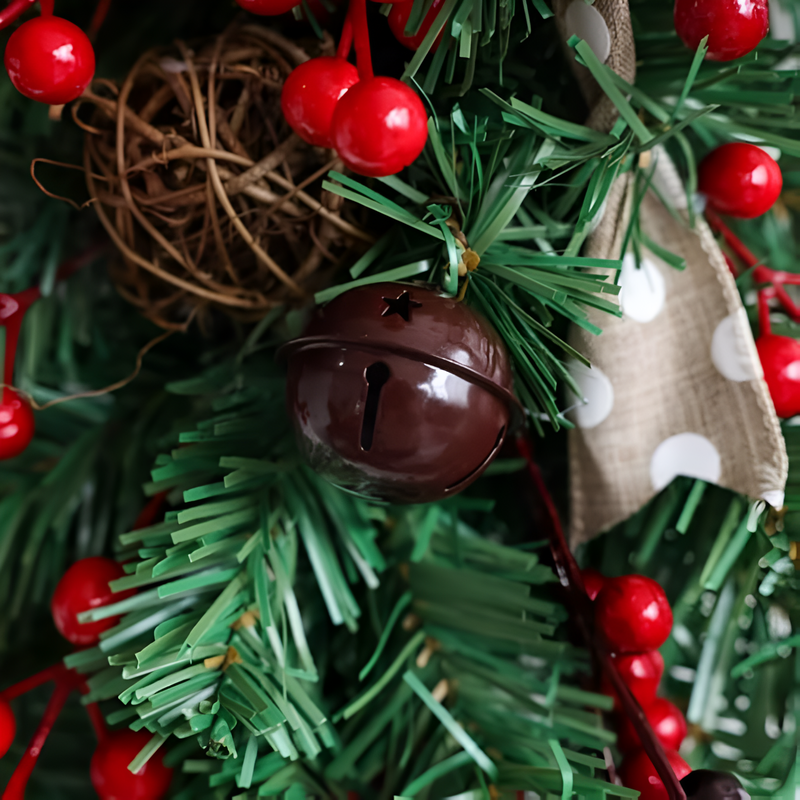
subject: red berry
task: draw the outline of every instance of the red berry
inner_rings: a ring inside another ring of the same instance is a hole
[[[619,770],[619,775],[624,786],[638,790],[640,794],[640,800],[668,800],[667,792],[651,761],[643,750],[639,750],[624,759]],[[665,755],[679,781],[689,773],[691,769],[678,753],[673,750],[666,750]]]
[[[652,579],[639,575],[629,575],[608,579],[595,602],[595,624],[604,642],[610,651],[618,654],[643,652],[656,649],[668,638],[673,622],[672,612],[663,589]]]
[[[112,593],[108,583],[121,577],[125,574],[121,565],[110,559],[102,557],[89,557],[74,563],[64,574],[56,587],[51,603],[51,611],[57,629],[71,643],[81,646],[91,646],[98,642],[100,634],[116,625],[120,617],[112,617],[88,623],[80,623],[76,616],[81,612],[124,599],[133,595],[133,590]]]
[[[337,104],[334,112],[331,130],[333,143],[340,157],[351,170],[364,176],[383,177],[397,173],[414,161],[422,151],[427,139],[427,116],[422,102],[413,90],[397,79],[386,77],[375,77],[360,82],[347,91]]]
[[[394,4],[388,16],[389,27],[397,40],[406,47],[412,50],[417,50],[436,19],[445,0],[434,0],[428,12],[425,16],[416,34],[409,36],[405,35],[405,29],[414,5],[414,0],[403,0]],[[434,41],[431,48],[431,52],[437,51],[444,34],[444,27]]]
[[[774,204],[780,194],[783,182],[780,168],[774,159],[758,146],[741,142],[723,144],[709,153],[700,164],[698,174],[698,190],[707,197],[708,202],[715,210],[738,218],[749,219],[765,214]]]
[[[80,97],[92,80],[95,70],[95,57],[92,45],[85,33],[70,21],[54,16],[41,16],[24,22],[9,38],[5,52],[5,66],[13,84],[18,91],[28,98],[52,105],[65,104]]]
[[[674,8],[674,22],[676,31],[685,44],[692,50],[696,50],[701,40],[708,34],[706,59],[716,61],[728,61],[742,57],[753,50],[766,35],[769,29],[768,0],[676,0]]]
[[[654,733],[665,749],[670,750],[678,750],[687,733],[687,726],[685,718],[679,709],[671,702],[663,698],[656,698],[652,703],[643,707],[643,711]],[[642,748],[641,741],[632,723],[627,717],[620,715],[620,721],[618,727],[618,746],[621,752],[626,753]]]
[[[172,770],[164,765],[162,752],[156,752],[137,773],[133,773],[128,770],[128,766],[152,738],[152,734],[145,731],[134,731],[127,729],[109,733],[98,745],[91,759],[90,774],[92,783],[101,800],[159,800],[165,796],[169,788],[172,776]]]
[[[264,16],[276,16],[287,12],[300,4],[301,0],[236,0],[239,6],[245,10],[251,13]]]
[[[30,405],[22,396],[10,389],[4,389],[3,394],[3,400],[0,404],[0,460],[12,459],[20,455],[28,446],[33,438],[35,427],[34,415]]]
[[[581,570],[584,587],[590,600],[594,601],[598,594],[605,584],[606,578],[598,570],[591,568]]]
[[[8,752],[15,737],[16,731],[16,720],[12,709],[8,701],[0,695],[0,759]]]
[[[764,334],[757,339],[756,346],[764,372],[764,376],[778,416],[782,418],[790,418],[800,413],[800,342],[790,337],[770,334]]]
[[[649,705],[655,699],[657,690],[664,671],[664,661],[662,655],[656,650],[644,653],[617,656],[613,661],[621,677],[641,706]],[[604,676],[602,680],[601,689],[603,693],[613,697],[615,701],[615,709],[621,710],[621,704],[608,679]]]
[[[281,105],[284,116],[291,127],[303,140],[313,145],[331,147],[331,124],[335,108],[340,99],[359,79],[357,68],[342,58],[321,56],[301,64],[293,70],[284,83],[281,99]]]

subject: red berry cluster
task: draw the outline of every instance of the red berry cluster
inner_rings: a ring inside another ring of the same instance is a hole
[[[753,282],[759,286],[758,299],[760,333],[756,345],[766,381],[777,415],[784,419],[800,414],[800,342],[790,337],[771,334],[769,300],[777,300],[793,321],[800,322],[800,310],[786,290],[785,284],[800,284],[800,275],[773,270],[761,263],[718,216],[723,214],[742,219],[750,219],[766,213],[777,201],[783,186],[781,169],[775,160],[759,146],[737,142],[722,145],[711,152],[699,165],[698,188],[707,200],[706,214],[712,227],[722,235],[727,245],[752,273]],[[729,268],[736,274],[737,269],[728,257]]]
[[[420,99],[410,87],[397,79],[373,75],[366,15],[366,0],[351,0],[337,55],[314,58],[300,65],[289,75],[282,90],[281,105],[284,116],[297,135],[310,144],[335,149],[346,167],[363,176],[383,177],[395,174],[411,164],[421,153],[427,140],[427,115]],[[404,31],[413,0],[403,0],[390,11],[389,24],[402,43],[415,48],[433,24],[443,0],[436,0],[415,37],[405,37]],[[300,4],[294,0],[236,0],[241,7],[256,14],[271,15],[282,13]],[[354,39],[358,69],[347,61]]]
[[[168,793],[173,770],[163,763],[163,754],[157,753],[134,773],[127,768],[152,738],[146,731],[121,730],[109,733],[96,703],[90,703],[85,707],[98,739],[98,745],[91,760],[90,777],[95,790],[101,800],[160,800]],[[52,598],[51,609],[56,628],[71,642],[79,646],[92,646],[98,642],[101,634],[118,623],[119,615],[92,622],[82,624],[77,617],[81,612],[130,597],[134,590],[112,593],[109,583],[123,576],[126,572],[116,561],[102,557],[91,557],[77,562],[70,567],[59,582]],[[8,752],[16,733],[16,721],[9,701],[49,681],[55,681],[55,687],[38,727],[26,751],[14,771],[3,795],[7,799],[24,797],[28,780],[49,734],[68,696],[76,689],[85,695],[89,690],[82,676],[68,669],[61,662],[0,692],[0,759]],[[161,514],[166,495],[162,493],[152,498],[142,511],[134,524],[134,529],[149,527]]]
[[[769,17],[768,0],[749,0],[743,3],[736,0],[675,0],[674,21],[676,31],[684,43],[695,51],[704,37],[708,37],[706,59],[716,61],[730,61],[748,54],[763,40],[769,29]]]
[[[594,621],[598,638],[603,647],[612,655],[618,672],[640,705],[655,735],[664,747],[670,764],[679,779],[691,771],[677,752],[686,734],[686,721],[678,708],[666,699],[655,697],[664,668],[663,659],[657,649],[667,640],[672,627],[672,612],[663,589],[652,579],[639,575],[606,578],[594,569],[585,569],[581,574],[589,598],[594,601]],[[601,687],[603,692],[614,697],[617,714],[618,746],[624,757],[619,773],[624,785],[641,791],[642,800],[666,800],[667,792],[652,763],[642,748],[642,744],[631,721],[623,715],[619,699],[605,678]]]
[[[41,0],[41,16],[28,20],[18,27],[10,37],[6,46],[4,61],[6,69],[15,88],[27,98],[52,105],[62,105],[80,97],[93,79],[95,68],[94,50],[88,36],[74,24],[62,18],[53,16],[53,0]],[[19,18],[35,0],[13,0],[7,8],[0,13],[0,28],[6,27]]]

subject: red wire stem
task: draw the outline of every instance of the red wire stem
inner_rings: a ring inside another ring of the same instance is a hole
[[[343,26],[343,27],[337,51],[337,57],[347,59],[352,48],[353,38],[353,26],[349,10]]]
[[[2,796],[2,800],[24,800],[27,784],[43,747],[60,713],[70,694],[76,686],[77,677],[65,670],[63,674],[56,680],[56,685],[41,720],[27,749],[11,777]]]
[[[656,737],[639,704],[619,674],[613,660],[593,634],[592,604],[585,590],[578,566],[567,544],[555,504],[547,488],[538,466],[533,459],[530,444],[524,437],[518,437],[517,442],[518,452],[526,461],[529,476],[546,509],[550,522],[549,538],[558,577],[567,591],[568,601],[573,607],[574,617],[583,636],[595,659],[618,695],[626,715],[633,725],[647,754],[663,783],[670,800],[686,800],[686,796],[667,758],[663,747]]]
[[[99,0],[89,25],[88,32],[88,36],[91,41],[94,41],[107,16],[111,6],[111,0]]]
[[[7,27],[17,20],[36,0],[13,0],[7,7],[0,12],[0,29]]]
[[[353,27],[358,70],[361,81],[372,78],[374,74],[372,65],[370,43],[367,19],[366,0],[350,0],[348,15]]]
[[[51,680],[62,680],[67,673],[67,669],[63,663],[59,662],[5,689],[0,694],[5,700],[10,701],[26,693]]]

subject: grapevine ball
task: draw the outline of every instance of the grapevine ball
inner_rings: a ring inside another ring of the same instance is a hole
[[[346,92],[336,105],[333,115],[331,130],[333,144],[338,154],[348,168],[361,175],[371,177],[384,177],[395,174],[411,164],[421,154],[427,140],[427,114],[420,98],[410,87],[397,79],[386,77],[374,77],[361,81]]]
[[[2,394],[2,403],[0,403],[0,460],[12,459],[20,455],[28,446],[33,438],[35,427],[34,415],[31,407],[27,400],[13,390],[5,388]]]
[[[733,142],[722,145],[709,153],[700,164],[698,172],[698,190],[706,197],[709,204],[714,210],[737,218],[750,219],[764,214],[774,205],[780,194],[783,182],[781,170],[776,161],[759,146],[743,142]]]
[[[104,557],[89,557],[76,562],[65,573],[57,585],[51,603],[51,612],[57,629],[70,642],[79,646],[91,646],[97,643],[101,633],[117,624],[119,617],[114,616],[88,623],[79,623],[78,613],[122,600],[133,595],[134,591],[130,590],[113,593],[108,583],[125,575],[122,566],[115,561]]]
[[[610,652],[619,654],[638,653],[656,649],[667,640],[672,627],[672,612],[663,589],[652,579],[639,575],[628,575],[608,580],[595,601],[595,624],[602,640]]]
[[[126,729],[110,733],[100,741],[92,757],[90,768],[90,775],[92,783],[101,800],[161,800],[166,794],[169,788],[172,776],[172,770],[163,764],[163,753],[157,752],[134,774],[127,767],[152,738],[152,734],[146,731],[134,731]]]
[[[684,43],[692,50],[696,50],[704,37],[708,36],[706,59],[714,61],[728,61],[739,58],[750,52],[764,39],[769,29],[769,17],[768,0],[697,0],[676,0],[674,8],[674,22],[676,31]]]
[[[5,66],[13,84],[18,91],[28,98],[52,105],[61,105],[79,98],[92,80],[95,70],[95,57],[93,48],[86,34],[73,23],[55,16],[40,16],[27,21],[14,31],[8,41],[5,52]]]
[[[380,283],[348,291],[320,309],[303,336],[285,346],[281,352],[288,357],[287,402],[302,453],[311,467],[333,484],[371,498],[402,503],[424,503],[454,495],[476,480],[503,447],[517,404],[512,393],[512,376],[506,348],[495,329],[465,304],[423,285]]]
[[[771,334],[765,334],[756,339],[756,348],[763,367],[764,375],[777,415],[782,418],[790,418],[800,413],[800,342],[790,337]]]

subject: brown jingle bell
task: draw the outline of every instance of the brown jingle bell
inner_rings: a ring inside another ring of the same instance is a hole
[[[303,456],[316,472],[339,487],[375,499],[398,503],[427,503],[456,494],[479,477],[499,451],[507,435],[512,413],[518,415],[519,405],[512,393],[512,373],[505,345],[491,325],[469,307],[427,285],[380,283],[349,290],[319,310],[302,337],[287,344],[281,352],[288,355],[287,401]]]

